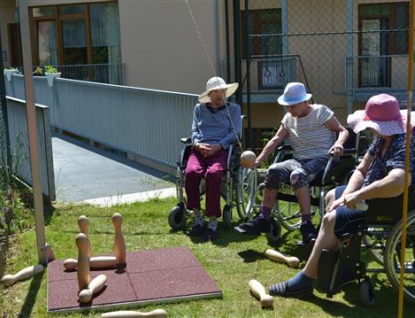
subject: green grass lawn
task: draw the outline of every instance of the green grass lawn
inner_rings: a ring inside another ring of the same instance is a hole
[[[256,299],[249,293],[248,281],[255,278],[265,286],[292,277],[299,270],[290,268],[284,264],[275,263],[261,256],[264,250],[270,248],[265,236],[251,236],[224,229],[220,222],[219,239],[213,243],[191,238],[183,232],[172,232],[167,221],[169,211],[176,203],[174,199],[166,199],[105,208],[100,208],[86,205],[57,207],[46,219],[46,235],[48,243],[52,246],[57,259],[76,258],[77,252],[74,238],[78,232],[77,219],[80,215],[86,215],[90,220],[90,237],[93,255],[108,254],[112,249],[114,232],[111,220],[112,213],[119,212],[124,216],[123,231],[128,251],[184,246],[190,249],[223,292],[223,299],[198,300],[148,306],[137,308],[123,308],[127,310],[149,311],[159,308],[166,310],[169,317],[366,317],[396,317],[398,309],[398,293],[393,290],[384,274],[371,274],[375,289],[376,302],[373,308],[368,309],[361,306],[359,292],[357,283],[350,284],[340,293],[330,299],[318,292],[309,299],[293,299],[275,298],[273,310],[263,310]],[[47,277],[46,272],[34,278],[21,282],[7,288],[0,287],[0,317],[100,317],[101,312],[97,311],[61,314],[47,314]],[[14,273],[25,267],[37,263],[35,230],[31,229],[15,236],[9,249],[7,273]],[[304,247],[296,245],[301,235],[296,232],[284,233],[278,251],[304,259],[306,252]],[[415,305],[405,302],[404,317],[415,317]],[[234,212],[235,225],[239,222]]]

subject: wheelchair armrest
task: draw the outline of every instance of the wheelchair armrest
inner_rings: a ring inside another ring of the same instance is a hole
[[[190,143],[191,142],[191,138],[189,137],[185,137],[180,139],[181,143],[186,144],[186,143]]]
[[[292,146],[287,144],[288,145],[282,145],[276,148],[275,152],[286,151],[291,151],[293,150]]]
[[[293,149],[291,145],[287,144],[285,144],[276,148],[274,153],[275,155],[274,163],[283,161],[283,160],[287,159],[287,157],[288,155],[290,159],[293,152]]]
[[[357,153],[357,149],[344,149],[342,156],[345,155],[356,155]]]

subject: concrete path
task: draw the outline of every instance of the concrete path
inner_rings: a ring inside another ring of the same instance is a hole
[[[103,206],[107,206],[120,203],[146,200],[153,197],[175,196],[174,184],[168,181],[167,176],[162,173],[101,149],[98,149],[78,140],[55,133],[52,138],[56,196],[58,202],[86,202]]]

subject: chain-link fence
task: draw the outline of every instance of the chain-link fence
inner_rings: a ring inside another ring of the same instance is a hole
[[[3,276],[4,268],[6,261],[6,257],[8,242],[8,237],[10,228],[10,224],[12,216],[11,203],[11,197],[12,195],[8,187],[9,183],[7,178],[9,169],[9,146],[7,116],[4,76],[1,73],[0,80],[0,277]],[[0,70],[3,70],[3,62],[0,58]],[[1,39],[0,37],[0,52],[2,52]]]
[[[263,147],[261,140],[278,127],[283,114],[283,107],[276,105],[277,99],[288,82],[296,81],[304,83],[313,95],[312,102],[324,104],[334,110],[337,117],[342,124],[346,124],[347,114],[364,107],[365,101],[371,96],[381,93],[388,93],[397,97],[401,102],[402,106],[406,108],[408,72],[409,1],[349,0],[292,0],[288,1],[264,0],[256,1],[250,0],[241,5],[242,50],[244,86],[244,103],[251,108],[252,128],[252,147]]]

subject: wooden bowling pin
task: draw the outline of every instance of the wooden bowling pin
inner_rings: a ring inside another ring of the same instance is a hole
[[[18,281],[27,279],[37,274],[43,272],[44,268],[41,264],[37,264],[39,265],[30,266],[23,269],[14,275],[6,275],[1,279],[1,283],[5,285],[12,285],[16,282]]]
[[[85,215],[81,215],[78,219],[77,222],[80,232],[84,234],[89,238],[89,220]],[[90,240],[88,244],[89,246],[89,252],[88,256],[91,257],[91,247]]]
[[[126,262],[126,248],[124,239],[123,234],[121,228],[123,219],[121,215],[122,214],[116,213],[112,216],[112,220],[114,227],[115,232],[114,243],[114,254],[116,258],[117,262],[117,264],[125,264]]]
[[[265,308],[269,308],[273,306],[273,297],[270,295],[266,294],[266,291],[264,287],[261,283],[256,280],[251,280],[250,282],[249,280],[249,285],[251,293],[258,299],[260,300],[260,302],[261,306]]]
[[[53,262],[51,261],[55,260],[55,258],[53,250],[51,246],[47,243],[45,245],[46,254],[48,263]]]
[[[78,296],[79,296],[79,301],[83,303],[87,303],[91,301],[94,294],[95,294],[102,290],[102,289],[105,285],[107,279],[106,275],[102,274],[100,274],[92,280],[86,289],[81,290]]]
[[[80,232],[76,237],[76,244],[78,248],[77,274],[78,283],[79,287],[79,290],[87,289],[90,282],[90,273],[89,260],[88,251],[89,241],[86,235]]]
[[[81,233],[88,235],[89,223],[89,219],[84,215],[82,215],[78,218],[77,223],[80,229]]]
[[[161,309],[157,309],[150,312],[127,311],[116,311],[112,312],[104,313],[100,316],[103,318],[124,318],[122,317],[129,318],[150,317],[155,318],[163,318],[167,317],[167,312]]]
[[[91,257],[89,262],[90,266],[90,269],[97,269],[112,268],[116,266],[116,260],[115,256],[98,256],[94,257]],[[66,259],[63,264],[66,270],[75,270],[77,267],[77,262],[79,262],[75,259]]]
[[[284,262],[290,266],[291,267],[298,267],[300,263],[300,260],[296,257],[288,257],[277,251],[271,249],[267,249],[264,253],[265,256],[270,259],[276,262]]]

